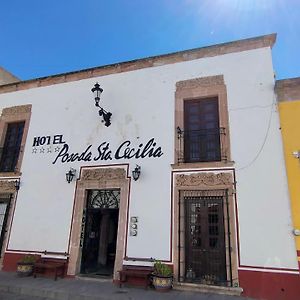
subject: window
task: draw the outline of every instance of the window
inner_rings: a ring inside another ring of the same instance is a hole
[[[27,134],[28,132],[31,113],[31,104],[25,105],[15,106],[3,108],[0,118],[0,176],[4,177],[8,177],[22,174],[20,172],[23,155],[23,151],[26,141]]]
[[[201,166],[212,167],[219,167],[231,164],[230,159],[230,151],[229,130],[226,86],[224,80],[223,75],[217,75],[215,76],[203,77],[176,82],[175,105],[175,163],[174,167],[185,168],[185,163],[189,163],[189,167],[195,166],[196,168],[201,162]]]
[[[23,121],[24,122],[11,123],[7,125],[7,129],[3,148],[1,149],[0,172],[14,172],[16,167],[19,156],[19,155],[21,148],[21,144],[24,128],[25,122]]]
[[[221,161],[220,135],[218,101],[218,97],[210,98],[186,101],[184,103],[184,158],[185,162],[200,162]]]

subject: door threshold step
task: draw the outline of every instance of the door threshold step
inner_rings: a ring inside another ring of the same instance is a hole
[[[93,275],[89,276],[80,274],[75,276],[75,279],[88,281],[103,282],[111,282],[112,284],[113,280],[112,277],[105,278],[105,277],[97,275]]]
[[[188,283],[180,283],[176,282],[178,283],[174,283],[173,287],[175,290],[194,291],[192,292],[198,291],[204,293],[210,293],[236,296],[240,296],[243,291],[244,290],[240,287],[228,287],[216,286],[200,284]]]

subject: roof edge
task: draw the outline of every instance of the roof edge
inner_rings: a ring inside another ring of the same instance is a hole
[[[19,82],[20,80],[19,78],[10,72],[5,69],[4,67],[0,66],[0,85],[6,85],[12,83]]]
[[[295,77],[297,78],[291,78],[279,80],[276,81],[275,86],[275,91],[277,95],[277,98],[278,102],[296,101],[300,101],[300,77]]]
[[[272,48],[276,40],[276,33],[250,38],[229,42],[209,46],[187,50],[161,55],[144,58],[96,67],[70,72],[44,77],[21,81],[0,86],[0,93],[4,93],[28,89],[75,81],[85,79],[119,73],[132,71],[140,69],[170,64],[198,59],[208,57],[212,57],[226,54],[239,52],[268,47]]]

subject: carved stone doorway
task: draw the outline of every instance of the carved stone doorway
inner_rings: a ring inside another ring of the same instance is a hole
[[[236,230],[234,176],[233,170],[214,170],[216,171],[181,172],[173,172],[174,184],[174,240],[175,244],[174,253],[174,280],[180,282],[190,282],[226,286],[230,287],[238,285],[237,256],[237,241]]]
[[[128,173],[128,165],[119,165],[121,166],[107,167],[102,167],[82,168],[80,178],[77,182],[75,199],[74,200],[74,206],[72,224],[69,251],[70,255],[68,269],[68,275],[73,276],[81,273],[81,264],[83,247],[84,243],[85,217],[84,212],[87,206],[87,202],[88,196],[91,190],[98,191],[110,190],[119,191],[119,204],[117,222],[118,224],[115,255],[113,274],[113,279],[118,281],[118,270],[121,270],[125,251],[125,244],[127,225],[127,216],[130,179],[127,175]],[[107,204],[102,204],[100,200],[99,205],[109,205]]]

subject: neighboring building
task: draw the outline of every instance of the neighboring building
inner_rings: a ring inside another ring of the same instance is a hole
[[[0,85],[2,85],[16,82],[20,81],[19,79],[1,67],[0,68]]]
[[[291,78],[293,79],[278,80],[275,87],[278,102],[280,117],[280,126],[283,140],[283,144],[287,174],[289,189],[292,220],[292,231],[294,235],[296,244],[295,250],[297,254],[299,267],[300,269],[300,189],[299,185],[300,175],[300,141],[299,137],[300,123],[300,78]]]
[[[0,121],[2,156],[0,162],[0,191],[2,207],[1,261],[4,271],[15,271],[17,260],[27,253],[41,254],[45,250],[59,256],[69,255],[68,275],[111,275],[116,281],[122,265],[151,266],[153,258],[168,262],[173,268],[177,286],[191,284],[210,284],[212,288],[231,293],[240,293],[242,287],[244,295],[269,299],[294,299],[299,291],[299,270],[296,253],[278,114],[276,107],[271,49],[275,41],[275,34],[75,72],[0,86],[0,103],[2,110]],[[100,90],[97,81],[104,90],[97,108],[91,90]],[[140,166],[140,178],[133,180],[132,171],[137,170],[136,165]],[[68,183],[65,176],[74,174],[77,179]],[[16,191],[15,185],[20,178],[20,188]]]

